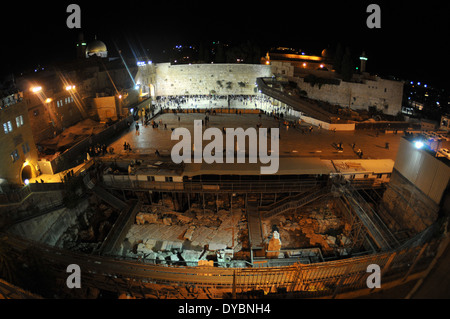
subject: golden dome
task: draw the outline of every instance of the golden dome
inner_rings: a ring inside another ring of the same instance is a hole
[[[94,55],[101,56],[103,57],[107,55],[107,48],[105,44],[101,41],[97,40],[94,40],[88,44],[86,50],[86,54],[88,57]]]

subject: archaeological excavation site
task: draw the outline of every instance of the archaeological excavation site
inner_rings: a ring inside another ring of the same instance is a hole
[[[31,247],[45,257],[44,268],[54,270],[55,282],[64,283],[66,265],[75,263],[83,269],[83,289],[77,291],[77,297],[99,298],[105,296],[116,298],[256,298],[289,296],[299,298],[353,297],[370,293],[366,283],[368,266],[375,264],[381,267],[385,284],[394,286],[401,282],[415,280],[421,276],[435,256],[441,233],[446,226],[442,221],[439,203],[444,193],[442,186],[434,184],[435,193],[425,193],[424,182],[412,182],[404,163],[398,161],[390,173],[369,173],[367,168],[375,165],[373,161],[313,161],[303,158],[280,158],[280,171],[275,175],[259,175],[259,168],[248,164],[233,164],[223,170],[223,174],[204,164],[174,164],[161,157],[156,160],[101,159],[78,174],[70,174],[66,183],[44,193],[35,185],[31,194],[4,219],[7,237],[14,242],[13,251],[24,254]],[[62,289],[58,293],[64,297],[73,297],[73,291]],[[400,145],[408,152],[409,142]],[[446,167],[435,166],[444,172]],[[375,162],[382,168],[384,162]]]

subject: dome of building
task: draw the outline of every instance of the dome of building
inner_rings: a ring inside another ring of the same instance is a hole
[[[324,58],[330,58],[331,56],[330,51],[329,49],[325,49],[321,52],[321,56]]]
[[[95,55],[101,57],[107,57],[107,48],[105,44],[103,42],[96,39],[95,40],[91,42],[87,45],[86,52],[86,57],[89,57]]]

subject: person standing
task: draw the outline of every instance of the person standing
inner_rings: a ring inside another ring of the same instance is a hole
[[[139,135],[140,134],[139,129],[139,124],[137,121],[135,126],[136,130],[136,135]]]

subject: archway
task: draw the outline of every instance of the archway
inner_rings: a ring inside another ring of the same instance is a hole
[[[33,179],[33,173],[32,168],[31,166],[27,164],[22,168],[21,177],[23,183],[26,184],[27,184],[27,180],[29,181],[32,177]]]
[[[149,84],[150,97],[155,98],[155,88],[153,84]]]

